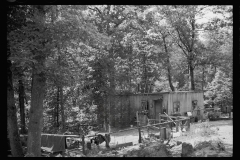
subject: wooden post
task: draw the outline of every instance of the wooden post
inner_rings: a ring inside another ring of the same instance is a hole
[[[139,135],[139,143],[142,143],[141,139],[141,135],[140,122],[138,116],[138,110],[136,113],[138,127]]]
[[[82,150],[84,155],[86,155],[85,150],[85,138],[83,134],[82,137]]]
[[[166,140],[166,127],[161,127],[160,130],[160,137],[162,140]]]
[[[161,123],[161,114],[159,112],[159,123]]]
[[[139,143],[142,143],[141,138],[141,133],[140,124],[137,126],[139,126],[138,131],[139,129]]]
[[[78,148],[80,148],[80,141],[78,141]],[[81,136],[81,134],[79,134],[79,139]]]
[[[136,113],[136,117],[137,125],[139,121],[138,114],[138,110]]]
[[[109,123],[108,127],[109,125],[108,129],[109,127],[109,134],[111,131],[111,127]]]
[[[110,134],[105,134],[105,136],[106,148],[110,148],[109,144],[110,138]]]
[[[87,147],[90,151],[92,148],[91,147],[91,143],[89,142],[85,143],[87,144]]]
[[[187,131],[191,130],[190,129],[190,117],[187,121]]]
[[[176,124],[176,132],[180,131],[179,130],[179,121],[177,121]]]

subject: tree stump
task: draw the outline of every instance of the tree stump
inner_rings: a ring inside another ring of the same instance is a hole
[[[105,134],[105,136],[106,148],[110,148],[109,144],[110,142],[110,134]]]
[[[182,142],[182,152],[181,157],[192,157],[194,150],[193,151],[193,146],[189,143],[184,142],[183,144]]]

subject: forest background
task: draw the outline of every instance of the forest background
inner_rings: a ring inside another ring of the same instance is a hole
[[[24,156],[19,139],[19,134],[28,134],[28,154],[34,156],[41,156],[40,143],[41,133],[63,133],[68,131],[79,134],[79,125],[92,125],[96,128],[107,130],[107,126],[116,127],[125,127],[124,114],[128,114],[126,108],[119,108],[109,96],[120,94],[125,95],[137,93],[150,93],[168,91],[204,90],[204,106],[232,106],[232,78],[233,56],[232,29],[233,25],[232,6],[209,6],[173,5],[169,6],[145,5],[84,5],[9,5],[7,13],[7,107],[8,135],[13,156]],[[111,114],[112,120],[108,120]]]

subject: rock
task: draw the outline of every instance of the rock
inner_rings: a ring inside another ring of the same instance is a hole
[[[171,157],[171,153],[168,150],[166,146],[167,145],[156,143],[151,144],[150,146],[146,147],[143,149],[138,151],[137,155],[140,157]]]
[[[63,157],[61,156],[63,155],[59,154],[54,157]]]
[[[116,151],[112,151],[112,154],[116,154],[115,155],[119,153]]]
[[[182,142],[182,152],[181,157],[192,157],[192,156],[194,152],[192,144],[184,142],[183,144]]]
[[[207,154],[207,157],[218,157],[218,154],[214,153],[216,154]]]
[[[174,158],[175,157],[181,157],[182,146],[180,145],[176,146],[175,145],[172,149],[171,147],[171,152]]]
[[[223,143],[219,142],[221,143],[218,143],[218,147],[220,151],[225,151],[225,147]]]
[[[222,153],[218,153],[218,157],[232,157],[232,153],[226,152],[220,152]]]

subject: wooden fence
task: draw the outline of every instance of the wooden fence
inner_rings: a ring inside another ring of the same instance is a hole
[[[159,129],[159,132],[164,127],[168,128],[169,126],[172,130],[172,126],[176,126],[176,131],[178,131],[179,126],[185,126],[187,131],[188,130],[190,129],[190,119],[189,117],[177,116],[179,117],[164,115],[159,115],[159,119],[148,119],[148,124],[145,126],[141,126],[138,117],[138,113],[136,113],[137,117],[137,127],[133,127],[128,129],[125,129],[113,132],[99,133],[95,133],[98,134],[105,134],[105,136],[115,133],[123,132],[131,130],[138,129],[139,135],[139,143],[143,142],[142,141],[141,134],[141,129],[146,128],[154,127],[155,129]],[[85,149],[85,138],[97,137],[96,136],[98,135],[82,135],[78,134],[80,135],[61,135],[67,137],[81,138],[82,142],[81,140],[83,154],[86,154]],[[106,147],[109,147],[109,143],[107,140],[106,145]]]

